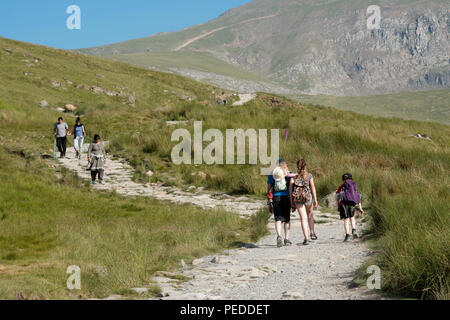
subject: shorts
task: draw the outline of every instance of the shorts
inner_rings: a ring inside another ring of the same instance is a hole
[[[273,205],[274,217],[275,221],[279,221],[287,223],[290,222],[291,210],[291,208],[289,196],[275,196],[273,199]]]
[[[347,205],[343,204],[339,206],[340,218],[343,219],[348,219],[354,217],[356,209],[356,207],[352,205]]]

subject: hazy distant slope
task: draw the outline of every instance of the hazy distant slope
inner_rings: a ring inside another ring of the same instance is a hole
[[[290,97],[303,103],[324,105],[334,107],[339,109],[357,112],[382,117],[396,117],[411,120],[441,122],[441,123],[450,124],[450,90],[431,90],[427,91],[423,91],[367,96],[340,97],[319,95],[314,96],[310,95],[295,95]]]
[[[348,0],[337,1],[325,0],[256,0],[248,4],[231,10],[214,20],[182,31],[162,34],[103,47],[81,50],[86,53],[98,55],[115,55],[116,59],[130,62],[130,57],[124,54],[143,52],[153,53],[177,50],[203,53],[208,52],[224,62],[308,94],[357,95],[380,94],[407,91],[449,88],[450,84],[450,27],[449,2],[436,0],[421,1],[407,0],[386,1]],[[368,31],[366,24],[366,8],[377,3],[382,9],[381,30]],[[186,69],[196,68],[187,61]],[[158,67],[154,62],[149,62],[149,66]]]

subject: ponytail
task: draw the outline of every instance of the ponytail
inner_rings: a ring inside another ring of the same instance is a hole
[[[297,171],[299,175],[300,176],[304,179],[306,179],[308,177],[308,173],[306,167],[307,167],[307,163],[306,163],[305,159],[301,158],[303,159],[298,160],[297,165]]]

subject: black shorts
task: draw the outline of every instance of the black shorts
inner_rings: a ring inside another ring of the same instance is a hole
[[[289,196],[275,196],[273,199],[273,205],[274,217],[275,221],[288,222],[290,222],[291,210],[291,208]]]
[[[348,219],[354,217],[356,209],[357,208],[353,205],[347,205],[343,204],[339,206],[340,218],[343,219]]]

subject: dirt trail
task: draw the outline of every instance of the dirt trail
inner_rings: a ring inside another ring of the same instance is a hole
[[[176,273],[160,272],[152,280],[160,285],[163,293],[161,299],[242,299],[246,300],[281,299],[379,299],[380,297],[362,288],[352,288],[352,279],[359,266],[366,260],[370,253],[358,239],[343,244],[343,225],[336,214],[325,214],[318,211],[314,213],[317,222],[316,231],[319,239],[308,246],[300,245],[303,240],[298,215],[294,216],[291,237],[294,246],[279,248],[275,247],[275,234],[272,221],[269,226],[271,233],[255,244],[248,244],[243,248],[226,251],[218,255],[195,260],[191,265],[183,264]],[[115,190],[122,195],[131,196],[147,196],[179,203],[192,203],[206,209],[221,207],[246,216],[266,205],[261,201],[255,201],[245,197],[233,197],[225,195],[218,197],[202,192],[186,192],[176,188],[166,187],[156,184],[140,184],[132,181],[133,170],[125,161],[108,159],[105,180],[107,185],[96,185],[92,187],[101,190]],[[73,148],[68,148],[67,153],[69,159],[61,159],[60,163],[83,178],[90,179],[90,174],[86,169],[85,153],[82,161],[75,159]],[[140,293],[148,291],[146,287],[132,289]],[[122,299],[127,298],[114,294],[107,299]],[[180,275],[186,277],[189,281],[180,281]]]
[[[197,36],[188,40],[184,43],[172,50],[174,51],[178,51],[197,41],[217,32],[225,29],[231,27],[229,26],[226,26],[218,28],[212,30],[208,32]],[[274,15],[252,18],[241,22],[235,25],[239,25],[255,21],[269,18],[277,16],[279,14],[274,14]]]

